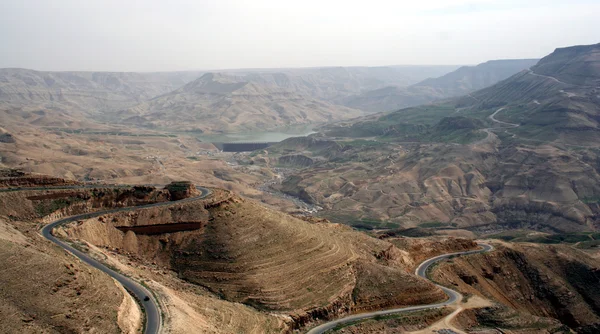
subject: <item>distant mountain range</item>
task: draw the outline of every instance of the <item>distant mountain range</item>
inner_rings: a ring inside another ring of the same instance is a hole
[[[594,144],[600,141],[600,44],[556,49],[553,53],[543,58],[535,66],[527,67],[533,60],[511,61],[494,61],[485,63],[472,68],[464,67],[436,79],[429,79],[405,89],[396,90],[405,92],[419,87],[454,94],[464,89],[466,93],[472,88],[488,84],[510,72],[519,72],[490,86],[456,98],[443,100],[438,103],[402,109],[382,114],[368,116],[340,126],[337,131],[351,132],[358,136],[365,134],[372,135],[388,133],[406,133],[407,124],[433,126],[444,117],[453,116],[476,118],[490,122],[489,115],[498,112],[495,117],[506,124],[513,124],[510,133],[520,140],[532,142],[559,142],[571,145],[584,145],[586,141]]]
[[[23,69],[0,69],[0,105],[19,107],[33,105],[58,105],[62,104],[81,109],[91,108],[98,109],[106,109],[126,104],[132,101],[142,101],[174,90],[199,76],[200,72],[135,73],[131,72],[46,72]]]
[[[96,122],[169,130],[206,132],[211,133],[248,131],[300,124],[314,124],[359,117],[366,113],[417,105],[468,92],[492,84],[533,64],[532,60],[491,61],[474,67],[434,66],[342,67],[291,69],[228,70],[212,73],[190,72],[140,73],[106,72],[45,72],[22,69],[0,69],[0,110],[6,111],[4,122],[16,122],[56,128],[71,127],[94,127]]]
[[[179,131],[220,132],[248,131],[297,124],[321,123],[356,117],[363,115],[361,111],[340,106],[312,97],[307,91],[307,87],[298,84],[293,77],[282,73],[272,73],[241,75],[228,75],[220,73],[208,73],[172,92],[163,95],[128,109],[115,112],[113,121],[153,128],[157,127],[175,129]]]
[[[492,85],[536,64],[538,59],[517,59],[515,60],[493,60],[474,66],[464,66],[454,71],[437,78],[429,78],[407,87],[391,86],[369,91],[344,99],[342,103],[346,106],[372,112],[393,110],[427,103],[446,98],[463,95]]]

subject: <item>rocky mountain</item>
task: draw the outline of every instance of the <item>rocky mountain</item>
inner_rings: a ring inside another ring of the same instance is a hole
[[[370,67],[332,67],[310,68],[274,69],[242,70],[222,71],[227,74],[240,75],[254,75],[258,77],[263,74],[285,74],[288,78],[297,92],[317,98],[338,103],[345,97],[390,86],[401,87],[406,87],[430,77],[437,77],[455,70],[458,66],[431,65],[433,66],[392,66]]]
[[[586,45],[563,48],[558,48],[550,55],[540,60],[533,70],[536,74],[555,77],[561,81],[572,85],[597,87],[600,83],[600,43],[593,45]]]
[[[165,126],[186,122],[184,129],[230,131],[276,126],[288,124],[320,122],[357,116],[361,114],[339,105],[339,99],[368,90],[393,85],[411,85],[431,75],[441,75],[453,70],[455,66],[392,66],[388,67],[337,67],[289,69],[227,70],[214,74],[224,80],[253,83],[234,94],[239,97],[245,89],[255,96],[252,100],[238,101],[237,105],[255,115],[262,114],[267,115],[243,126],[234,121],[229,125],[238,109],[226,107],[227,101],[221,103],[222,108],[228,108],[226,115],[221,118],[218,107],[210,118],[217,123],[210,125],[201,125],[195,117],[207,116],[196,111],[211,105],[216,101],[191,101],[196,98],[183,98],[181,94],[214,93],[208,87],[208,92],[198,88],[207,77],[181,91],[176,90],[199,77],[202,73],[196,71],[182,72],[146,73],[120,72],[47,72],[24,69],[0,69],[0,110],[7,112],[2,118],[3,124],[18,123],[57,128],[91,128],[100,126],[95,121],[107,122],[122,121],[122,117],[114,117],[114,112],[125,110],[124,114],[129,114],[128,125]],[[171,107],[188,110],[182,114],[169,113],[172,119],[168,122],[161,121],[163,107],[168,111]],[[274,102],[260,101],[256,95],[261,95],[266,99],[274,98]],[[170,93],[170,96],[152,102],[148,100]],[[241,115],[241,124],[245,116]]]
[[[313,165],[296,170],[277,189],[324,208],[322,214],[337,221],[370,228],[391,227],[411,228],[433,222],[438,222],[479,234],[523,228],[552,233],[583,233],[600,229],[600,148],[598,78],[599,45],[589,45],[556,50],[528,71],[523,71],[492,86],[452,100],[368,116],[323,127],[321,135],[315,135],[302,145],[291,140],[269,148],[269,159],[277,158],[277,154],[301,154],[313,160]],[[330,150],[318,150],[328,142]]]
[[[600,296],[596,287],[600,284],[600,261],[571,247],[560,245],[511,244],[502,243],[493,254],[476,255],[468,259],[459,258],[455,261],[444,263],[437,267],[432,274],[435,279],[443,284],[456,287],[463,295],[478,296],[495,301],[496,305],[463,313],[457,320],[464,326],[471,329],[492,324],[496,327],[522,333],[569,333],[569,329],[551,329],[558,327],[551,319],[556,319],[578,333],[597,333],[600,329]]]
[[[62,105],[83,110],[104,110],[134,103],[166,93],[180,87],[199,76],[200,72],[129,73],[131,72],[47,72],[24,69],[12,69],[0,69],[0,105],[13,107],[36,106],[40,107]]]
[[[344,99],[343,104],[350,107],[368,111],[389,111],[431,102],[436,100],[463,95],[492,85],[536,64],[537,59],[516,59],[514,60],[493,60],[474,66],[464,66],[440,77],[430,78],[406,87],[394,86],[389,86],[369,91]]]
[[[384,112],[423,104],[439,98],[438,96],[431,93],[429,89],[423,88],[389,86],[346,97],[341,100],[341,103],[346,106],[370,112]]]
[[[553,53],[545,57],[535,66],[528,70],[457,101],[457,105],[468,109],[470,113],[486,113],[503,108],[497,118],[504,122],[514,124],[514,129],[509,131],[522,141],[535,142],[551,141],[568,145],[595,146],[600,138],[600,129],[598,121],[600,113],[600,44],[556,49]]]
[[[437,78],[429,78],[412,86],[419,87],[428,88],[442,97],[447,97],[458,96],[481,89],[488,87],[536,64],[540,59],[509,59],[505,60],[493,60],[473,66],[464,66],[452,72]]]
[[[362,115],[361,111],[337,105],[312,97],[306,86],[298,79],[282,73],[268,73],[240,75],[234,75],[219,73],[207,73],[201,77],[174,91],[131,108],[120,111],[114,115],[118,120],[128,124],[153,128],[157,127],[188,131],[215,132],[229,132],[273,128],[287,125],[300,124],[320,123],[356,117]]]
[[[100,127],[95,121],[103,112],[132,106],[158,95],[172,91],[199,76],[199,72],[132,73],[122,72],[47,72],[24,69],[0,69],[0,117],[4,125],[26,124],[41,127],[78,129]]]
[[[425,256],[435,256],[439,253],[472,249],[475,245],[472,241],[449,238],[429,242],[427,251],[410,253],[404,249],[413,243],[395,246],[393,242],[372,237],[343,225],[333,224],[325,220],[293,217],[222,189],[213,188],[208,198],[157,207],[141,207],[131,212],[108,212],[100,216],[57,227],[54,234],[82,245],[81,249],[101,258],[124,274],[146,282],[159,300],[171,301],[160,308],[170,316],[164,317],[165,326],[179,333],[198,331],[214,333],[287,333],[313,323],[351,313],[403,305],[428,304],[444,300],[445,296],[441,289],[430,282],[413,274],[415,265]],[[123,323],[130,323],[135,330],[141,324],[139,311],[137,323],[121,320],[127,309],[121,302],[129,295],[99,270],[91,270],[62,250],[43,239],[31,225],[33,221],[52,222],[58,216],[175,200],[182,189],[189,189],[190,183],[177,182],[162,189],[147,186],[112,188],[82,188],[39,190],[41,186],[72,184],[68,181],[10,170],[0,170],[0,188],[23,187],[18,192],[0,192],[0,253],[2,266],[13,269],[0,272],[6,284],[1,292],[0,312],[17,315],[8,317],[5,325],[12,333],[26,326],[36,329],[61,326],[72,333],[91,328],[104,332],[123,332]],[[99,308],[120,310],[99,318]],[[69,316],[56,317],[57,309],[67,310]],[[98,288],[107,292],[98,298]],[[224,323],[223,316],[233,319]],[[54,303],[45,303],[51,297]],[[95,297],[98,303],[89,303]]]

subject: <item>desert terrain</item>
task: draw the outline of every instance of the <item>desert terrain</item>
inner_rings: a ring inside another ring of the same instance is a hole
[[[600,105],[600,44],[559,48],[542,59],[494,60],[474,66],[410,66],[298,68],[140,73],[132,72],[59,72],[0,68],[0,269],[3,285],[0,297],[0,315],[7,332],[90,333],[306,333],[348,317],[369,316],[332,327],[328,333],[591,333],[600,331],[600,248],[600,148],[598,144]],[[254,151],[225,152],[208,138],[234,138],[274,132],[290,137]],[[449,253],[458,253],[431,264],[424,276],[414,273],[424,261]],[[121,275],[144,292],[140,295],[125,289],[113,275]],[[293,136],[296,126],[312,130],[309,136]]]

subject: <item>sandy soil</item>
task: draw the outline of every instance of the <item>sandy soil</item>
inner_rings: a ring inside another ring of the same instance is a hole
[[[463,310],[470,309],[488,307],[494,304],[490,301],[486,299],[476,296],[472,296],[465,302],[460,302],[454,307],[454,311],[450,314],[441,320],[426,328],[422,330],[411,332],[409,333],[416,334],[431,334],[436,332],[442,329],[450,329],[458,333],[463,334],[468,334],[454,325],[454,320]]]
[[[123,300],[118,310],[117,321],[122,333],[127,334],[134,334],[141,333],[143,320],[141,310],[139,306],[132,296],[117,282],[115,280],[115,283],[121,290],[123,294]]]

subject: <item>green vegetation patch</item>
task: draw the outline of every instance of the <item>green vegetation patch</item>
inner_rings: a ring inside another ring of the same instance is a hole
[[[328,127],[325,131],[330,136],[353,138],[377,137],[377,140],[357,141],[344,144],[358,146],[377,146],[384,145],[379,142],[405,142],[409,141],[422,142],[439,142],[465,144],[485,138],[487,134],[479,130],[487,126],[481,119],[455,114],[454,106],[444,105],[429,106],[405,109],[382,116],[375,120],[364,121],[347,126]]]
[[[399,223],[373,218],[365,217],[359,218],[355,216],[343,214],[338,214],[331,213],[327,214],[323,214],[322,216],[327,219],[333,222],[348,225],[358,230],[367,231],[383,229],[397,229],[401,226]]]
[[[526,242],[546,244],[562,244],[560,243],[568,244],[585,243],[583,247],[594,247],[600,239],[600,232],[579,232],[569,233],[549,234],[539,235],[541,234],[531,235],[531,231],[525,231],[522,230],[518,231],[510,231],[502,232],[497,234],[489,235],[488,238],[491,238],[514,242]]]
[[[386,145],[388,144],[381,141],[376,140],[372,140],[356,139],[358,140],[354,140],[346,142],[340,142],[344,147],[348,146],[355,147],[381,147]]]
[[[396,124],[402,123],[413,124],[433,125],[439,122],[443,118],[453,114],[456,110],[454,104],[437,104],[433,105],[428,105],[403,109],[388,114],[381,117],[378,121],[382,122]]]
[[[586,197],[581,199],[582,202],[586,204],[593,204],[600,203],[600,196],[594,196],[590,197]]]
[[[424,228],[428,228],[445,227],[449,226],[451,225],[447,223],[437,222],[427,222],[419,224],[419,227]]]

